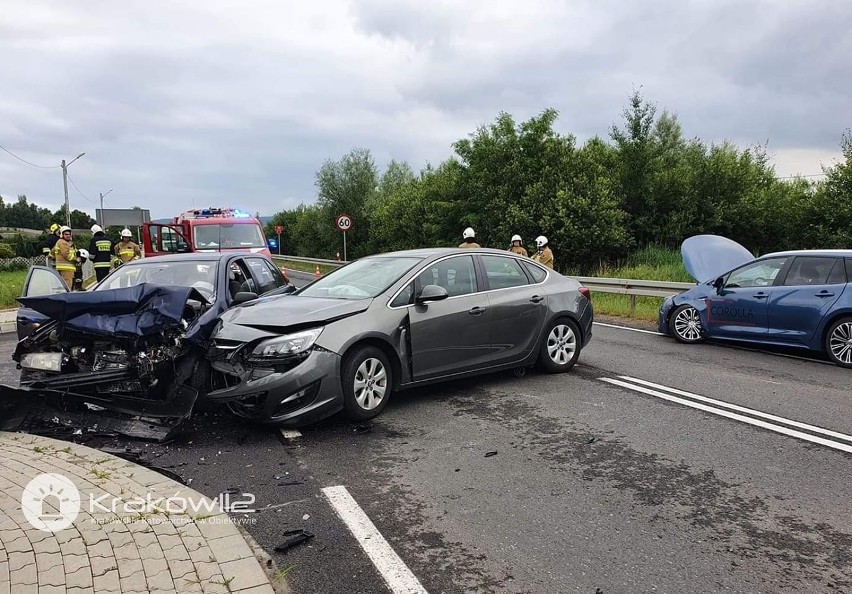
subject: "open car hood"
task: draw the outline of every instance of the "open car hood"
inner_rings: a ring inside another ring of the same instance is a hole
[[[372,304],[372,299],[347,300],[290,295],[262,302],[251,303],[228,310],[220,317],[223,321],[239,325],[270,329],[284,328],[290,326],[317,323],[326,323],[365,311]]]
[[[193,287],[164,286],[147,283],[142,283],[133,287],[95,291],[75,292],[41,296],[18,298],[20,303],[72,329],[100,335],[115,335],[128,337],[153,335],[177,326],[181,323],[188,300],[196,300],[203,304],[207,303],[206,299]]]
[[[697,235],[687,239],[682,243],[681,250],[682,259],[687,272],[699,283],[710,282],[727,271],[756,259],[744,246],[724,237],[713,235]]]

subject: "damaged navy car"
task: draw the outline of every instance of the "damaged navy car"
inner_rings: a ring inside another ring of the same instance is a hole
[[[808,250],[777,252],[756,258],[743,246],[727,238],[711,235],[698,235],[685,240],[681,250],[685,269],[699,282],[694,288],[664,300],[659,313],[659,330],[683,343],[696,343],[708,339],[730,340],[804,349],[825,353],[832,362],[843,367],[852,368],[852,290],[848,287],[852,281],[852,250]]]
[[[206,396],[213,386],[211,370],[204,356],[220,315],[232,306],[295,290],[271,261],[259,254],[197,254],[148,258],[123,265],[88,292],[70,292],[53,269],[33,266],[26,281],[17,320],[19,341],[13,356],[21,369],[21,390],[3,386],[5,429],[11,424],[44,421],[45,413],[31,410],[45,403],[50,407],[46,416],[56,424],[80,425],[68,416],[83,412],[101,412],[100,427],[109,426],[117,432],[157,438],[162,437],[190,415],[197,399]],[[128,422],[142,419],[144,430]]]

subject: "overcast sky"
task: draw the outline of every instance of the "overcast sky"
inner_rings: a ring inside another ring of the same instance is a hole
[[[407,160],[416,170],[451,156],[451,143],[507,110],[521,121],[551,106],[560,111],[559,129],[583,140],[606,132],[618,120],[633,88],[679,116],[686,136],[716,142],[728,139],[744,147],[767,141],[778,175],[815,174],[838,159],[840,135],[852,118],[852,3],[785,0],[512,1],[488,0],[245,0],[238,2],[219,0],[3,0],[0,23],[0,145],[37,165],[54,165],[85,152],[68,173],[89,202],[71,186],[71,206],[93,212],[99,193],[112,189],[106,207],[143,206],[156,217],[171,216],[192,206],[229,205],[268,214],[316,199],[315,173],[325,159],[340,157],[353,147],[369,147],[381,167],[391,159]],[[35,169],[0,151],[0,192],[7,200],[24,193],[39,203],[56,209],[63,199],[60,169]]]

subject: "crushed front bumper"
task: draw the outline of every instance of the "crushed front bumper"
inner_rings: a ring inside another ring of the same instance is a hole
[[[343,409],[343,400],[340,378],[340,355],[315,346],[305,355],[277,365],[255,362],[242,358],[239,352],[223,353],[214,347],[208,355],[213,370],[224,375],[220,383],[227,384],[208,393],[207,402],[228,402],[232,411],[244,417],[285,427],[296,427],[314,423]]]

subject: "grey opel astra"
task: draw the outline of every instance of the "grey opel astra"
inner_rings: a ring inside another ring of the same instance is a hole
[[[291,427],[309,424],[343,410],[351,420],[364,421],[380,414],[394,391],[508,369],[521,369],[536,365],[551,374],[570,370],[591,338],[593,313],[588,290],[579,283],[525,257],[493,249],[434,248],[405,251],[365,257],[344,266],[289,295],[257,298],[224,313],[214,334],[208,356],[213,370],[211,400],[221,399],[236,415],[262,423]]]

